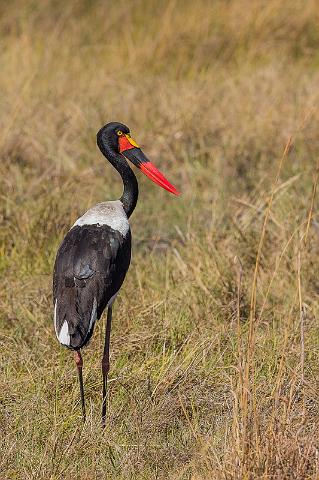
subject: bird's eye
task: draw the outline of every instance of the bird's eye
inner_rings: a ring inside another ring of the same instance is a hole
[[[123,134],[123,132],[119,130],[118,132],[117,130],[117,135],[120,136],[124,135]]]

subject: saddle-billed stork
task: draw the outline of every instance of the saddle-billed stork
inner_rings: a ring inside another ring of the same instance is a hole
[[[63,240],[58,250],[55,262],[53,282],[54,320],[55,331],[60,344],[75,351],[75,361],[77,366],[83,417],[85,422],[85,403],[82,371],[83,363],[80,351],[89,341],[93,333],[96,320],[100,317],[107,306],[107,314],[104,349],[102,361],[103,388],[102,393],[102,425],[105,426],[107,381],[109,369],[109,350],[113,302],[123,282],[130,263],[131,255],[131,232],[128,220],[135,208],[138,197],[138,185],[136,177],[125,159],[129,160],[154,182],[171,193],[178,195],[178,191],[147,158],[137,144],[131,137],[129,128],[122,123],[112,122],[102,127],[97,134],[97,144],[102,153],[120,174],[124,185],[123,194],[119,200],[100,203],[90,209],[76,221]]]

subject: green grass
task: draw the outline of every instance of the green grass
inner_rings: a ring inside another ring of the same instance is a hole
[[[137,0],[133,2],[76,1],[65,4],[57,0],[15,2],[0,6],[0,179],[0,409],[0,479],[146,479],[198,480],[215,479],[319,479],[318,448],[319,401],[318,202],[315,194],[318,178],[319,141],[318,130],[318,10],[316,2],[243,0],[207,2]],[[140,200],[132,218],[133,256],[131,267],[114,308],[107,424],[105,431],[100,428],[101,390],[101,360],[104,318],[96,327],[94,338],[84,352],[84,374],[88,413],[86,425],[82,424],[76,371],[72,355],[58,344],[53,329],[51,281],[54,258],[62,238],[79,215],[97,202],[120,197],[121,181],[96,148],[95,135],[100,127],[112,119],[126,123],[147,155],[184,194],[174,198],[139,174]],[[279,164],[290,136],[293,145]]]

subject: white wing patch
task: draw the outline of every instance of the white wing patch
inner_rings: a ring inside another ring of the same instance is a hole
[[[54,324],[56,335],[60,343],[66,346],[70,346],[70,338],[67,321],[65,320],[59,333],[58,334],[57,327],[57,299],[55,303],[54,314]]]
[[[111,307],[113,304],[118,293],[117,291],[110,299],[107,304],[107,307]]]
[[[130,226],[121,201],[117,200],[118,201],[113,201],[105,202],[98,204],[90,209],[81,217],[75,222],[73,226],[94,225],[108,225],[114,230],[118,231],[125,237],[129,230]]]
[[[55,302],[54,315],[54,326],[56,334],[57,338],[58,337],[57,328],[56,321],[57,305],[57,298]]]
[[[92,328],[92,327],[95,322],[97,318],[97,302],[95,297],[94,297],[92,310],[90,320],[89,327],[86,336],[87,337]]]
[[[70,344],[70,337],[69,333],[68,324],[66,320],[65,320],[60,331],[59,336],[58,334],[58,339],[62,345],[69,346]]]

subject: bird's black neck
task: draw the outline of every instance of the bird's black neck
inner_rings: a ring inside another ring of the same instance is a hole
[[[120,174],[122,179],[124,188],[123,193],[120,199],[123,205],[124,210],[128,218],[130,217],[136,206],[138,198],[138,183],[135,175],[133,171],[128,164],[124,156],[116,152],[104,141],[98,137],[97,142],[100,149],[103,154]]]
[[[134,210],[136,206],[138,198],[138,184],[137,179],[133,171],[130,167],[127,162],[122,155],[118,155],[122,161],[116,165],[111,162],[120,174],[123,182],[123,193],[120,200],[123,204],[124,210],[128,218],[130,217]]]

